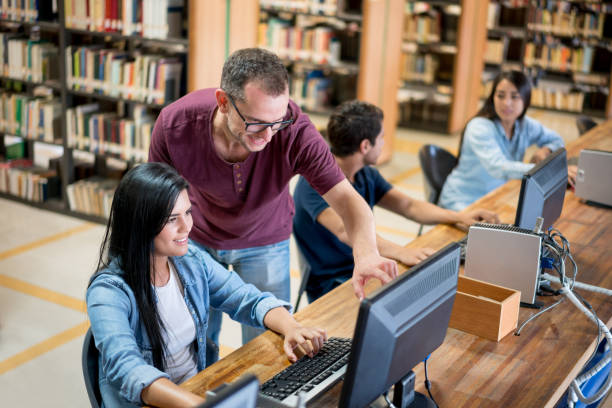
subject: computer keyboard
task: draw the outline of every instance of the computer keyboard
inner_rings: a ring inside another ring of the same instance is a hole
[[[463,238],[457,241],[457,243],[460,247],[460,262],[462,262],[462,264],[465,260],[468,235],[467,237],[467,233]]]
[[[305,356],[279,373],[271,379],[261,385],[261,393],[285,403],[292,405],[296,403],[298,393],[304,392],[305,402],[311,401],[342,379],[345,372],[352,343],[351,339],[345,338],[331,337],[313,358]]]

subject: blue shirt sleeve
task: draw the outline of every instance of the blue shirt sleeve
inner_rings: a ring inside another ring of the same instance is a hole
[[[300,176],[294,194],[296,198],[296,201],[299,200],[301,206],[312,220],[312,221],[316,221],[317,218],[329,205],[318,192],[314,190],[305,178]]]
[[[552,130],[547,128],[537,121],[528,117],[524,117],[523,121],[525,128],[525,134],[529,139],[528,145],[536,144],[539,147],[548,147],[552,152],[564,146],[564,141],[558,133]]]
[[[505,156],[495,138],[496,131],[494,122],[488,119],[482,118],[475,118],[469,122],[466,128],[464,138],[464,143],[468,143],[484,169],[493,177],[499,179],[515,179],[519,178],[533,167],[533,164],[524,163],[520,161],[511,160]]]
[[[133,404],[142,405],[141,394],[143,389],[159,378],[170,378],[167,374],[151,365],[144,359],[130,324],[129,315],[138,311],[132,310],[132,302],[128,294],[114,280],[119,279],[108,275],[100,275],[86,291],[87,309],[96,346],[101,353],[101,364],[107,379],[120,394]]]

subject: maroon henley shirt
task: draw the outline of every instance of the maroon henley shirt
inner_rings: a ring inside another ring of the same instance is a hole
[[[189,196],[193,206],[194,226],[189,237],[205,246],[215,249],[240,249],[277,243],[290,237],[294,205],[287,182],[296,174],[302,175],[321,196],[345,178],[324,140],[309,119],[294,102],[290,101],[286,117],[295,119],[292,125],[276,133],[262,151],[249,154],[245,161],[233,163],[223,160],[215,150],[212,135],[212,121],[216,109],[215,88],[195,91],[179,99],[162,110],[154,126],[149,154],[149,161],[169,163],[190,183]]]

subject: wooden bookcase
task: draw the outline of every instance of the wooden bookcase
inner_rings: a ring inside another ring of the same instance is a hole
[[[483,80],[484,86],[482,96],[489,94],[492,77],[502,69],[521,69],[528,73],[534,82],[534,89],[532,93],[532,106],[561,112],[580,113],[596,117],[612,117],[612,98],[609,91],[612,78],[612,2],[540,0],[536,1],[516,0],[509,2],[491,0],[487,20],[490,56]]]
[[[181,23],[176,27],[189,35],[173,38],[149,38],[136,34],[123,35],[121,31],[91,31],[82,26],[83,20],[77,26],[67,21],[66,6],[65,0],[57,0],[57,12],[51,21],[22,21],[26,13],[4,15],[0,22],[1,31],[23,32],[25,40],[41,37],[56,45],[58,52],[55,62],[59,78],[42,83],[22,78],[1,77],[2,91],[19,87],[25,96],[33,96],[35,88],[42,85],[51,90],[55,99],[60,100],[61,114],[53,141],[42,141],[35,138],[22,138],[25,144],[25,158],[35,159],[37,149],[44,144],[61,149],[61,153],[57,159],[52,159],[60,177],[60,196],[40,202],[5,192],[0,193],[0,197],[12,199],[38,207],[75,216],[96,222],[105,223],[106,219],[98,214],[70,211],[68,187],[77,179],[82,177],[77,170],[78,156],[89,156],[92,162],[87,176],[98,176],[100,181],[108,177],[120,177],[122,173],[139,161],[146,160],[146,155],[123,157],[116,151],[90,149],[91,145],[84,149],[74,144],[68,134],[68,111],[77,106],[90,103],[98,103],[100,107],[95,113],[118,111],[117,121],[129,119],[134,109],[140,109],[150,117],[151,127],[161,108],[187,92],[187,82],[194,84],[196,80],[187,76],[196,74],[187,69],[188,51],[200,56],[206,44],[200,40],[199,46],[193,44],[193,33],[185,20],[198,1],[185,0]],[[166,101],[166,96],[158,94],[155,100],[143,96],[141,101],[136,93],[121,91],[115,94],[94,86],[75,85],[69,74],[75,66],[67,67],[67,49],[90,46],[95,50],[111,48],[117,51],[125,51],[126,62],[150,54],[158,53],[160,64],[170,62],[182,67],[179,94]],[[15,139],[11,134],[3,133],[0,138],[0,155],[4,156],[11,147],[6,145],[5,140]],[[102,200],[89,198],[90,208],[102,209]],[[68,6],[76,4],[73,0]]]
[[[401,70],[399,78],[402,85],[398,94],[400,114],[399,126],[451,133],[461,130],[467,119],[477,110],[478,98],[472,91],[475,87],[479,87],[486,31],[481,22],[486,20],[487,0],[480,2],[454,0],[425,2],[406,0],[404,12],[401,13],[404,23],[402,32],[403,40],[401,55]]]

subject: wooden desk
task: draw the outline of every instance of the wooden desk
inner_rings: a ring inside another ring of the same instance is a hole
[[[527,325],[520,336],[508,335],[498,343],[449,328],[444,344],[431,355],[428,369],[434,397],[441,407],[551,407],[557,402],[571,381],[579,372],[593,350],[597,334],[596,326],[567,301]],[[612,288],[612,231],[612,210],[586,206],[568,189],[562,214],[555,226],[569,239],[574,257],[579,267],[578,280],[586,283]],[[289,364],[282,350],[282,337],[268,331],[184,383],[184,387],[201,395],[224,382],[230,382],[246,372],[254,373],[263,383]],[[352,337],[358,309],[358,302],[353,293],[352,286],[347,282],[296,314],[296,318],[304,324],[326,328],[330,336]],[[499,212],[502,222],[513,223],[521,181],[513,180],[479,200],[474,206]],[[612,150],[612,120],[594,129],[568,146],[569,155],[574,156],[585,147]],[[438,249],[466,234],[450,226],[437,226],[426,234],[410,243],[411,247],[430,247]],[[602,321],[609,323],[612,318],[612,301],[603,295],[583,291],[579,291],[591,304]],[[337,406],[341,387],[341,382],[315,403],[315,406],[330,407]],[[417,374],[417,389],[423,393],[422,363],[414,369]],[[519,323],[534,313],[531,309],[521,308]],[[380,285],[371,281],[366,288],[368,293]],[[552,303],[552,298],[543,298],[544,303]]]

